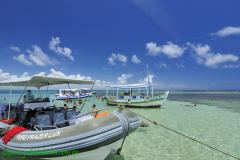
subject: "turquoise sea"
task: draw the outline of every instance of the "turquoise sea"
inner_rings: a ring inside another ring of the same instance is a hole
[[[161,108],[153,109],[136,109],[132,108],[129,110],[146,117],[172,129],[194,138],[211,146],[226,152],[240,158],[240,91],[179,91],[177,92],[171,92],[168,99]],[[135,132],[128,136],[125,142],[121,155],[111,155],[105,159],[107,160],[160,160],[158,159],[167,160],[231,160],[235,159],[193,141],[163,128],[154,125],[144,120],[147,123],[151,126],[144,128],[140,128]],[[98,108],[103,108],[108,107],[100,100],[98,100],[95,96],[88,99],[84,108],[84,112],[90,111],[92,104],[96,104]],[[0,100],[4,97],[9,98],[8,91],[0,91]],[[12,100],[16,102],[21,92],[16,92],[12,94]],[[104,91],[97,91],[97,95],[104,95]],[[50,91],[52,95],[57,91]],[[59,101],[57,105],[63,105]],[[51,97],[53,100],[53,95]]]

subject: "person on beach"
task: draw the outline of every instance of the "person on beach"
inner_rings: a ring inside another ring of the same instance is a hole
[[[81,106],[82,102],[83,101],[79,100],[79,106]]]
[[[76,108],[78,106],[76,102],[74,102],[73,107],[74,108],[75,107]]]
[[[95,118],[98,112],[98,110],[95,104],[93,104],[92,109],[92,114]]]
[[[67,104],[64,104],[64,110],[67,110],[68,108]]]

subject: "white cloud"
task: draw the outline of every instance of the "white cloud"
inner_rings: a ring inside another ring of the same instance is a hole
[[[72,51],[70,48],[66,47],[60,47],[59,45],[61,42],[59,37],[52,37],[51,41],[49,43],[49,49],[55,52],[56,53],[63,55],[73,61],[74,61],[74,57],[71,55]]]
[[[167,43],[163,45],[159,45],[159,46],[154,42],[150,42],[146,43],[146,48],[148,52],[148,54],[152,56],[156,56],[162,54],[163,54],[169,57],[170,58],[177,58],[182,56],[186,48],[180,46],[171,42],[167,42]]]
[[[21,54],[17,56],[12,57],[14,58],[13,59],[22,63],[29,66],[32,66],[32,62],[28,60],[26,56],[23,54]]]
[[[17,52],[21,52],[21,49],[19,47],[15,46],[10,46],[10,49]]]
[[[107,59],[109,64],[111,65],[115,65],[116,63],[116,61],[118,61],[124,64],[126,64],[128,59],[127,60],[127,56],[123,54],[118,54],[112,53],[110,57]]]
[[[132,74],[122,74],[121,76],[117,78],[117,83],[120,84],[127,84],[128,83],[128,79],[132,77]]]
[[[141,62],[141,60],[136,56],[138,55],[132,55],[131,62],[136,64],[140,64]]]
[[[166,69],[170,67],[165,63],[161,62],[160,62],[156,64],[157,67],[161,69]]]
[[[235,64],[227,64],[229,65],[225,64],[227,65],[223,65],[223,68],[230,69],[235,69],[240,68],[240,65],[238,64],[233,65]]]
[[[177,63],[175,64],[177,68],[185,68],[185,65],[180,63]]]
[[[12,81],[21,80],[25,80],[29,78],[29,76],[27,72],[25,72],[21,75],[20,76],[13,74],[11,74],[7,72],[4,72],[1,68],[0,70],[0,81]]]
[[[39,46],[35,45],[33,45],[32,48],[32,50],[29,50],[28,48],[27,52],[29,53],[29,59],[34,63],[39,66],[53,65],[59,63],[54,59],[50,58],[47,54],[45,54]]]
[[[209,45],[205,45],[199,44],[196,45],[188,42],[187,45],[189,46],[195,51],[196,55],[197,61],[199,64],[203,64],[208,67],[217,68],[220,64],[232,62],[237,62],[239,59],[239,57],[235,55],[231,54],[213,53]]]
[[[106,89],[106,86],[113,85],[113,83],[111,82],[106,81],[102,80],[96,80],[95,83],[95,85],[97,88]]]
[[[148,54],[153,56],[157,56],[160,52],[161,54],[161,47],[157,46],[157,44],[153,42],[149,42],[147,43],[146,44],[146,49],[148,50]]]
[[[233,35],[240,35],[240,27],[234,27],[228,26],[230,27],[226,27],[219,30],[215,33],[210,34],[213,35],[220,37],[225,37]]]
[[[92,78],[88,76],[83,76],[79,74],[74,74],[76,75],[70,74],[72,75],[67,75],[64,73],[60,71],[54,70],[56,69],[51,69],[49,73],[48,74],[44,72],[41,72],[36,74],[30,75],[26,72],[25,72],[21,75],[20,76],[13,74],[11,74],[7,72],[4,72],[1,68],[0,71],[0,81],[14,81],[27,80],[33,76],[43,76],[59,78],[65,78],[81,80],[92,80]]]
[[[13,56],[13,59],[22,63],[25,65],[30,66],[35,65],[40,66],[53,65],[58,63],[57,59],[51,58],[45,53],[43,51],[39,46],[33,44],[32,49],[27,49],[27,51],[28,55],[23,54],[23,53],[16,56]],[[12,46],[9,48],[15,51],[20,53],[21,49],[20,48],[15,46]]]
[[[73,75],[74,74],[68,75],[67,75],[64,73],[60,71],[54,70],[56,69],[51,69],[49,74],[46,75],[43,71],[42,73],[43,77],[44,75],[50,77],[65,78],[73,79],[82,80],[92,80],[92,78],[88,76],[83,76],[79,74]]]
[[[154,74],[153,76],[153,74],[149,74],[149,76],[146,76],[142,81],[140,78],[139,82],[142,83],[148,83],[148,79],[149,79],[149,82],[152,83],[153,83]]]
[[[174,29],[174,23],[175,25],[174,17],[164,5],[161,1],[157,0],[131,0],[133,3],[134,4],[158,25],[161,29],[162,30],[170,32],[171,31]]]

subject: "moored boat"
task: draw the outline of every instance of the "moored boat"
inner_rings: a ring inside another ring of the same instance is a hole
[[[83,160],[92,159],[100,160],[105,158],[108,154],[114,150],[117,150],[120,145],[116,145],[124,138],[139,127],[139,119],[134,113],[122,110],[111,112],[104,110],[98,110],[97,112],[81,113],[77,113],[75,110],[66,108],[56,108],[50,105],[50,102],[48,98],[38,98],[36,99],[28,95],[27,99],[31,99],[31,101],[27,101],[13,105],[7,105],[7,118],[0,123],[0,145],[1,159],[19,159],[23,157],[27,159],[79,159]],[[26,81],[0,83],[1,86],[26,86],[25,91],[27,86],[40,88],[44,86],[68,83],[79,84],[92,84],[92,81],[88,81],[65,79],[36,76]]]
[[[161,107],[161,106],[166,100],[168,96],[169,92],[170,91],[167,91],[162,94],[155,96],[153,94],[153,89],[149,84],[145,83],[146,84],[136,84],[124,85],[106,86],[108,87],[106,95],[106,103],[109,105],[113,105],[120,106],[122,105],[126,107],[138,107],[142,108],[147,107],[145,108],[153,107],[153,108],[157,107]],[[112,88],[118,91],[115,92],[117,92],[115,96],[113,95],[109,95],[109,88]],[[146,95],[142,93],[141,95],[141,88],[143,88],[147,90],[146,93],[147,91]],[[122,93],[124,94],[119,94],[119,92],[122,88],[122,90],[127,90],[127,92]],[[133,91],[134,89],[138,89],[139,90],[137,94],[136,92],[134,95]],[[151,91],[149,92],[148,88],[151,88]]]
[[[58,92],[58,94],[56,94],[56,100],[77,100],[91,96],[87,93],[83,93],[79,91],[81,90],[75,89],[60,89]]]
[[[154,108],[158,107],[161,107],[162,105],[167,99],[169,92],[170,91],[167,91],[161,94],[155,95],[154,96],[154,91],[153,86],[150,81],[149,75],[149,71],[147,70],[147,81],[146,83],[134,84],[122,85],[118,85],[106,86],[107,88],[105,99],[106,99],[106,103],[109,105],[121,106],[130,107],[148,108],[152,107]],[[113,94],[116,93],[115,95],[108,94],[110,90],[113,90]],[[148,69],[148,65],[147,64],[147,69]]]

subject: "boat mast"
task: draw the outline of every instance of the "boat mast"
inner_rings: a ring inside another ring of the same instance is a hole
[[[151,91],[150,87],[151,83],[150,85],[149,72],[149,67],[147,63],[147,73],[148,87],[148,91],[149,95],[151,92],[150,89]]]

